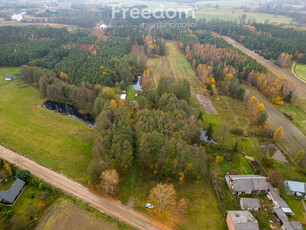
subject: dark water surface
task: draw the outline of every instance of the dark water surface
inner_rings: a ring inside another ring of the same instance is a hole
[[[63,103],[59,102],[51,101],[46,101],[42,106],[45,108],[65,114],[71,117],[82,121],[89,125],[91,127],[93,127],[95,124],[95,120],[96,120],[94,116],[88,113],[86,114],[80,114],[79,110],[77,107]]]

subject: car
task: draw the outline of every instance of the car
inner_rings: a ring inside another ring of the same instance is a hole
[[[154,206],[152,204],[148,203],[146,204],[146,208],[150,208],[151,210]]]

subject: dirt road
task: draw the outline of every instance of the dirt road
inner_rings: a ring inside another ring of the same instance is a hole
[[[294,76],[298,78],[302,81],[306,83],[306,81],[304,80],[299,76],[295,73],[295,68],[296,62],[294,61],[291,67],[291,72]]]
[[[16,165],[20,168],[30,171],[32,175],[60,189],[87,203],[98,210],[109,215],[138,229],[151,229],[155,230],[162,229],[171,229],[153,220],[148,217],[133,210],[119,203],[108,200],[93,193],[86,187],[61,174],[44,167],[31,160],[20,155],[0,145],[0,158],[10,162]]]
[[[297,152],[303,149],[306,150],[306,136],[289,120],[276,108],[264,97],[255,89],[251,87],[245,86],[243,87],[247,89],[250,91],[251,95],[253,95],[258,98],[260,102],[264,104],[266,112],[268,115],[268,119],[267,123],[268,123],[271,129],[275,130],[279,128],[281,126],[283,126],[283,140],[281,141],[284,145],[288,147],[289,152],[291,152],[293,156],[296,152]]]
[[[282,78],[286,78],[287,79],[291,82],[296,85],[298,92],[299,97],[306,99],[306,82],[295,76],[266,59],[261,56],[253,51],[250,50],[234,40],[229,37],[225,36],[222,36],[223,40],[224,39],[232,45],[245,53],[249,56],[253,58],[259,63],[274,71],[276,73]]]

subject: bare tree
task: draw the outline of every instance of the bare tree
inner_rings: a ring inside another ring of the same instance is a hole
[[[112,170],[107,170],[102,172],[101,175],[101,182],[100,186],[103,193],[107,195],[115,195],[118,189],[119,181],[119,176],[118,172],[114,169],[110,169]]]
[[[176,203],[176,192],[173,185],[171,184],[158,184],[152,189],[151,189],[149,197],[149,201],[154,207],[152,211],[153,214],[157,217],[162,218],[166,216],[167,215],[171,215],[175,211]]]

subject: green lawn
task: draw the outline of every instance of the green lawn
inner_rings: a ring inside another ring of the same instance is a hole
[[[222,211],[216,196],[208,178],[203,178],[203,180],[197,183],[193,182],[186,182],[182,184],[174,183],[178,198],[185,198],[187,209],[183,219],[175,229],[215,229],[226,229],[225,218],[222,213]],[[119,191],[120,193],[118,198],[125,204],[129,201],[133,203],[135,209],[145,213],[148,212],[144,205],[147,203],[150,190],[152,188],[158,183],[167,183],[167,181],[160,181],[155,177],[140,169],[136,168],[137,166],[127,173],[121,178]]]
[[[304,64],[296,63],[295,68],[295,70],[294,70],[297,75],[301,78],[306,81],[306,64]]]
[[[252,114],[243,102],[228,96],[220,96],[220,100],[216,100],[211,97],[210,98],[213,104],[217,110],[221,117],[222,121],[232,128],[238,128],[244,130],[246,133],[246,131],[255,127],[254,120],[255,120]]]
[[[293,104],[286,104],[286,105],[279,107],[278,107],[281,112],[286,113],[290,115],[291,114],[293,118],[293,122],[296,126],[298,128],[306,135],[306,112],[301,109]]]
[[[305,225],[306,223],[306,213],[302,203],[302,200],[300,199],[294,198],[296,197],[285,195],[287,196],[282,196],[285,201],[295,214],[295,215],[288,219],[292,220],[299,221],[303,224]]]
[[[0,86],[1,86],[8,83],[8,81],[5,81],[5,76],[11,75],[15,75],[20,73],[19,67],[0,67]]]
[[[5,146],[38,162],[57,171],[62,172],[71,177],[85,184],[87,180],[86,170],[92,157],[93,135],[93,130],[83,122],[77,120],[61,114],[45,109],[41,107],[43,100],[40,96],[38,89],[30,86],[16,79],[13,82],[0,86],[0,143]]]
[[[291,23],[292,19],[288,17],[282,15],[278,15],[276,18],[273,14],[268,14],[252,12],[245,12],[242,10],[235,10],[233,14],[233,12],[230,8],[226,7],[223,7],[219,9],[213,8],[206,8],[196,11],[196,19],[206,18],[206,20],[210,20],[218,18],[224,20],[235,21],[239,22],[242,15],[245,14],[247,15],[246,21],[247,23],[249,19],[255,19],[257,23],[264,23],[267,18],[271,24],[273,22],[279,23],[283,23],[287,24]]]
[[[131,100],[133,101],[137,99],[135,96],[135,94],[138,92],[132,87],[134,86],[130,85],[126,87],[128,88],[126,90],[127,96],[126,100],[127,98],[127,100]]]
[[[190,64],[189,64],[184,56],[180,56],[179,59],[184,66],[187,71],[188,74],[191,75],[193,74],[193,70],[191,68]]]

